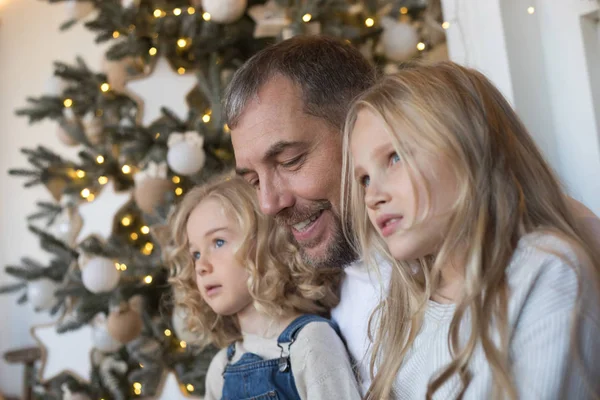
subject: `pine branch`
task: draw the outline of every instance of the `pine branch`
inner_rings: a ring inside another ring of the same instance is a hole
[[[21,283],[12,284],[1,286],[0,287],[0,294],[10,293],[15,292],[22,289],[26,287],[26,283],[21,282]]]

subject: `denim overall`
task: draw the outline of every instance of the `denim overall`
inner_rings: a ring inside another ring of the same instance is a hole
[[[251,353],[244,353],[238,362],[231,364],[235,351],[235,343],[230,345],[227,349],[228,363],[223,373],[224,379],[224,385],[221,400],[300,400],[291,368],[290,356],[290,349],[301,329],[309,323],[319,321],[329,323],[339,335],[339,330],[336,324],[332,321],[319,316],[306,314],[297,318],[282,332],[277,341],[281,351],[281,358],[266,360],[255,354]]]

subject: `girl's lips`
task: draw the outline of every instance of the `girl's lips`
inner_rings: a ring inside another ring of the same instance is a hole
[[[205,287],[207,297],[211,297],[217,294],[220,290],[222,286],[220,285],[210,285]]]

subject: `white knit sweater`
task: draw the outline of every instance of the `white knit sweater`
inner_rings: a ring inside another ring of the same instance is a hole
[[[600,295],[584,278],[582,288],[582,312],[577,316],[582,328],[576,338],[582,350],[587,380],[583,376],[581,365],[576,359],[571,347],[573,315],[578,287],[577,276],[569,262],[579,270],[584,257],[578,258],[573,248],[555,236],[532,234],[522,238],[507,270],[510,291],[509,304],[509,324],[511,332],[509,347],[510,362],[514,381],[520,399],[590,399],[600,395]],[[396,399],[424,399],[428,382],[434,376],[452,360],[448,344],[448,333],[455,306],[429,301],[422,328],[406,357],[397,377],[394,389]],[[492,374],[482,348],[477,347],[470,364],[473,377],[463,399],[491,399]],[[435,394],[434,399],[454,399],[460,387],[460,379],[456,376],[447,381]],[[469,329],[468,324],[462,324],[463,334]]]

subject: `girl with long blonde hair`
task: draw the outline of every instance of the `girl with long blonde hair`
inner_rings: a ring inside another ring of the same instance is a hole
[[[366,399],[449,399],[458,398],[481,399],[578,399],[597,398],[600,388],[600,247],[588,224],[576,215],[573,206],[522,123],[498,90],[480,73],[449,62],[437,64],[408,66],[394,76],[387,76],[357,99],[348,114],[344,137],[343,213],[350,224],[344,228],[369,266],[391,265],[391,279],[383,284],[388,291],[370,321],[373,342],[371,364],[372,381]],[[589,223],[600,223],[591,213]]]
[[[271,218],[260,213],[254,189],[240,177],[225,175],[192,190],[184,198],[171,218],[173,246],[168,257],[174,273],[172,279],[176,303],[186,310],[188,330],[197,335],[199,345],[213,344],[223,349],[212,360],[207,374],[205,400],[220,399],[277,398],[294,399],[328,399],[335,398],[360,399],[350,360],[335,324],[325,317],[339,301],[338,288],[341,276],[339,269],[315,269],[304,264],[298,251],[283,228],[277,226]]]

